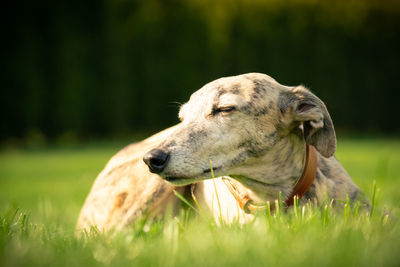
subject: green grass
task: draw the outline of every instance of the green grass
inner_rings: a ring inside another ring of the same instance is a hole
[[[116,146],[102,145],[71,149],[59,148],[43,150],[22,150],[4,151],[0,153],[0,266],[126,266],[130,265],[147,266],[151,265],[168,266],[251,266],[255,265],[292,266],[338,266],[400,266],[400,225],[398,221],[400,197],[400,140],[340,140],[337,156],[355,181],[368,196],[373,196],[373,181],[377,180],[377,208],[373,216],[357,210],[345,209],[334,212],[328,202],[317,206],[299,207],[288,213],[261,215],[254,223],[241,227],[237,225],[217,227],[208,220],[197,217],[188,220],[187,212],[194,213],[190,208],[178,217],[159,221],[139,221],[120,233],[103,235],[92,233],[81,239],[74,237],[74,225],[80,209],[94,179],[108,160],[120,147]],[[384,209],[389,209],[393,215],[389,218],[384,216]]]

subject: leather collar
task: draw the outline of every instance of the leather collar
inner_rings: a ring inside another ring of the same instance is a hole
[[[290,196],[285,202],[288,207],[293,205],[296,196],[299,200],[306,193],[312,184],[314,180],[316,174],[318,158],[317,157],[317,153],[314,147],[308,144],[306,147],[305,159],[303,171],[301,176],[296,183],[292,192]],[[238,189],[237,182],[227,177],[221,177],[227,187],[231,193],[235,198],[242,209],[247,213],[251,213],[262,210],[266,210],[270,205],[270,209],[273,210],[273,206],[268,203],[257,203],[252,200],[247,194],[242,194]]]

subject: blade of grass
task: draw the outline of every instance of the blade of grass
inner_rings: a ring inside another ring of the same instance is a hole
[[[220,202],[218,193],[216,185],[215,180],[213,169],[212,161],[210,160],[209,159],[211,174],[213,180],[214,188],[217,200],[219,210],[220,218],[219,218],[221,223],[222,221],[222,211]]]
[[[376,180],[373,181],[372,192],[371,203],[370,214],[371,219],[374,214],[376,206],[376,195],[377,191]]]
[[[293,211],[294,209],[295,218],[298,219],[298,214],[299,204],[299,200],[297,196],[295,194],[294,199],[294,204]]]
[[[275,200],[275,214],[276,218],[278,218],[279,220],[280,216],[280,205],[278,200]]]
[[[191,191],[192,198],[196,205],[200,214],[204,216],[204,217],[209,219],[207,215],[201,207],[194,193],[194,186],[192,185],[190,189]]]
[[[183,196],[175,190],[173,190],[174,194],[183,202],[196,212],[199,213],[199,211]]]

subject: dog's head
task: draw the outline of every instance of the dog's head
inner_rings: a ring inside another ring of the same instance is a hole
[[[226,175],[248,177],[256,181],[269,182],[262,178],[263,166],[270,164],[278,165],[291,159],[290,154],[300,154],[301,158],[305,147],[300,144],[307,143],[313,145],[323,156],[328,157],[332,156],[336,147],[335,133],[331,119],[322,101],[302,86],[294,87],[283,86],[267,75],[256,73],[252,73],[237,76],[222,78],[207,84],[191,96],[189,101],[181,107],[179,114],[181,122],[172,133],[155,148],[145,154],[144,160],[152,172],[157,173],[168,181],[177,185],[183,185],[188,184],[211,177],[211,161],[215,176]]]

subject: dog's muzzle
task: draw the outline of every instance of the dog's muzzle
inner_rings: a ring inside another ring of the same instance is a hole
[[[143,160],[149,168],[152,173],[161,173],[165,168],[167,164],[170,157],[169,153],[167,153],[159,149],[152,149],[144,155]]]

